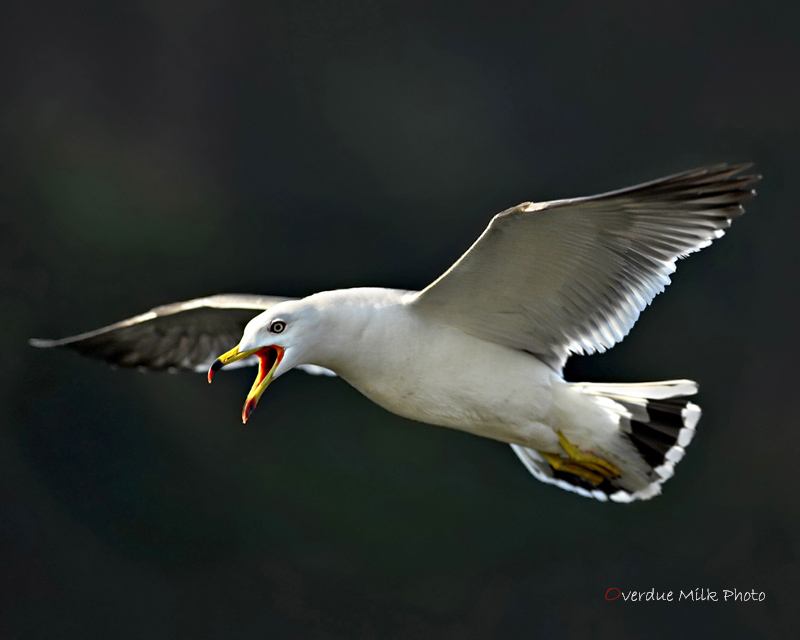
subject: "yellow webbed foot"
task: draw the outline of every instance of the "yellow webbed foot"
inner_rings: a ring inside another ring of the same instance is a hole
[[[582,452],[565,438],[562,433],[558,432],[559,442],[567,457],[545,452],[539,452],[554,469],[574,474],[582,478],[596,487],[606,479],[612,479],[620,475],[620,471],[612,464],[594,455]]]

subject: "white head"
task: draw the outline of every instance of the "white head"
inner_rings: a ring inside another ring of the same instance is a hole
[[[322,327],[324,315],[318,306],[305,299],[281,302],[255,317],[246,325],[239,345],[221,356],[212,364],[208,375],[209,383],[215,372],[233,362],[255,354],[259,359],[259,372],[244,405],[242,417],[245,423],[264,391],[273,380],[298,365],[314,363],[316,349],[322,342],[324,334]]]

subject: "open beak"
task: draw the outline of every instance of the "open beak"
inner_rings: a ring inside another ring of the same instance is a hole
[[[257,355],[259,359],[259,367],[258,374],[248,395],[245,402],[242,415],[243,423],[245,423],[256,406],[262,394],[273,379],[275,372],[284,355],[284,349],[273,345],[251,350],[240,352],[238,346],[222,355],[211,365],[208,374],[208,380],[210,384],[215,373],[225,366],[234,362],[253,355]]]

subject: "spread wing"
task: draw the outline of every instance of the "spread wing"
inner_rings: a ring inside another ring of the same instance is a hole
[[[255,316],[287,298],[268,296],[237,294],[221,294],[157,307],[145,313],[90,332],[57,340],[32,339],[30,343],[36,347],[68,347],[86,355],[102,358],[115,365],[127,367],[141,367],[154,370],[181,369],[206,372],[214,359],[237,344],[241,338],[245,325]],[[258,363],[254,357],[251,362],[241,361],[235,365]]]
[[[409,301],[417,312],[483,339],[534,353],[556,369],[561,367],[569,353],[602,352],[624,338],[649,302],[669,284],[676,260],[701,249],[723,235],[732,220],[743,213],[742,203],[754,194],[752,187],[761,176],[740,174],[750,165],[720,165],[693,170],[617,191],[589,197],[540,203],[525,203],[496,215],[474,245],[443,275]]]

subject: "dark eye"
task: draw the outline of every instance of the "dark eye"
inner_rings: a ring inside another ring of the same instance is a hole
[[[269,331],[276,334],[282,333],[286,327],[286,323],[281,320],[275,320],[270,324]]]

